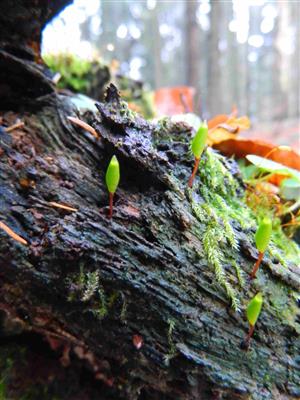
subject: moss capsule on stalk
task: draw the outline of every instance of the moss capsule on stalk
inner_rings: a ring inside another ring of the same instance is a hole
[[[109,194],[109,218],[112,218],[113,210],[113,198],[118,186],[120,178],[120,169],[118,160],[116,156],[113,156],[108,166],[105,177],[108,190]]]
[[[249,331],[247,336],[244,342],[243,343],[243,347],[247,349],[248,349],[251,337],[252,337],[254,330],[255,325],[260,314],[262,306],[263,300],[262,294],[258,292],[249,303],[247,307],[246,313],[247,319],[249,323]]]
[[[255,235],[255,240],[256,246],[259,252],[258,258],[256,262],[250,275],[251,279],[255,278],[256,274],[257,271],[263,258],[265,252],[269,244],[272,232],[272,223],[270,219],[266,217],[260,222],[259,226]]]
[[[191,149],[195,158],[195,161],[193,170],[189,180],[188,185],[191,189],[198,168],[201,156],[205,147],[206,142],[208,134],[208,127],[206,122],[203,122],[196,133],[191,142]]]

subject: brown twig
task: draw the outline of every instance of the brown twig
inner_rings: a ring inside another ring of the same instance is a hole
[[[23,128],[25,124],[23,123],[25,122],[20,121],[22,122],[18,122],[6,128],[5,127],[5,132],[8,133],[14,130],[19,128]]]
[[[28,245],[28,242],[20,236],[17,234],[5,224],[4,223],[0,221],[0,228],[3,230],[10,236],[15,240],[24,245]]]
[[[53,202],[49,202],[49,205],[54,206],[52,207],[58,208],[69,211],[74,212],[78,211],[78,209],[67,206],[59,203]]]
[[[79,118],[68,116],[68,120],[72,122],[74,124],[91,133],[95,138],[99,139],[99,136],[95,129],[91,126],[85,122],[79,119]]]

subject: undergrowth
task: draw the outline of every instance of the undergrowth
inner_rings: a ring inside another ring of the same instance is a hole
[[[234,289],[227,276],[224,267],[225,259],[228,263],[228,248],[238,256],[239,246],[234,226],[237,224],[243,229],[256,228],[258,222],[255,214],[245,203],[243,198],[238,192],[239,184],[227,167],[225,157],[208,148],[201,158],[198,173],[200,177],[200,182],[198,186],[194,184],[194,189],[187,189],[188,197],[194,213],[196,217],[205,227],[204,233],[200,231],[196,233],[203,244],[204,252],[209,264],[214,270],[217,282],[225,291],[229,299],[234,310],[238,310],[240,306],[240,302],[236,289]],[[299,260],[300,255],[300,251],[296,243],[287,238],[281,229],[280,224],[277,224],[272,235],[272,239],[268,249],[269,254],[273,257],[277,258],[284,267],[288,260],[297,264],[296,260]],[[235,274],[240,287],[244,287],[244,273],[236,261],[233,258],[230,263]],[[201,197],[193,196],[193,190],[195,195],[200,194]]]
[[[216,280],[225,291],[232,304],[233,310],[239,310],[240,304],[237,293],[227,278],[224,268],[224,263],[228,258],[225,253],[229,246],[235,252],[239,251],[239,246],[235,230],[232,223],[233,220],[237,221],[243,228],[248,228],[255,225],[255,220],[250,211],[238,196],[238,183],[231,173],[226,167],[224,161],[224,157],[214,152],[209,147],[202,158],[199,167],[199,172],[201,183],[194,189],[201,195],[202,201],[196,202],[193,197],[191,189],[188,191],[189,197],[194,214],[201,223],[205,225],[205,232],[198,236],[202,241],[205,254],[210,266],[214,269]],[[244,282],[243,271],[233,259],[231,263],[232,269],[236,275],[239,285],[243,286]]]

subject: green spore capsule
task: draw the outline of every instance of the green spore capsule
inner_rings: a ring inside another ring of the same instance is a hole
[[[260,293],[258,293],[250,302],[248,305],[246,313],[248,321],[250,325],[250,326],[254,326],[260,314],[262,306],[263,300],[262,294]]]
[[[200,126],[196,134],[193,138],[191,144],[191,149],[195,159],[194,167],[191,175],[189,179],[188,186],[191,188],[193,184],[194,179],[199,166],[200,158],[202,154],[205,147],[206,142],[208,134],[208,127],[206,122],[205,122],[200,125]]]
[[[245,350],[248,350],[250,342],[250,340],[254,332],[254,328],[261,311],[263,300],[262,294],[258,292],[249,303],[247,307],[246,313],[248,322],[249,322],[249,331],[247,336],[245,340],[243,340],[241,344],[241,348]]]
[[[192,140],[191,145],[191,149],[196,159],[201,157],[202,154],[207,140],[208,132],[208,127],[206,122],[205,122],[200,125],[200,126],[198,130]]]
[[[116,191],[119,183],[120,177],[120,169],[118,160],[116,156],[113,156],[108,166],[106,173],[105,180],[106,178],[106,183],[109,193],[109,218],[112,218],[113,210],[113,198],[114,194]]]
[[[272,223],[270,219],[268,218],[264,218],[260,223],[256,233],[255,236],[255,241],[257,249],[263,254],[266,250],[270,241],[272,230]]]
[[[108,166],[106,173],[106,183],[109,193],[110,193],[114,194],[116,191],[119,183],[120,177],[120,169],[118,160],[116,156],[113,156]]]
[[[266,250],[270,241],[271,236],[272,232],[272,223],[270,219],[271,218],[265,217],[260,223],[256,233],[255,236],[255,240],[256,246],[259,251],[258,259],[257,260],[250,275],[251,279],[255,278],[256,274],[257,271],[260,265],[264,255],[264,253]]]

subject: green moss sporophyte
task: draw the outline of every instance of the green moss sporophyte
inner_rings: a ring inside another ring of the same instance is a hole
[[[199,165],[200,159],[205,147],[208,134],[208,127],[206,122],[203,122],[196,133],[191,142],[191,149],[195,159],[194,167],[188,183],[188,185],[191,189]]]
[[[118,160],[116,156],[113,156],[108,166],[106,173],[105,180],[106,178],[106,183],[109,194],[109,218],[112,218],[113,210],[113,198],[118,186],[120,178],[120,169]]]
[[[262,294],[261,293],[257,293],[249,303],[247,307],[246,312],[247,319],[249,323],[249,332],[244,342],[243,343],[243,347],[247,349],[248,349],[250,340],[253,334],[255,325],[260,314],[262,306],[263,300]]]
[[[257,271],[263,258],[265,252],[269,244],[272,232],[272,223],[270,219],[271,218],[266,217],[261,220],[261,221],[255,235],[255,240],[256,246],[259,252],[258,258],[256,262],[250,275],[251,279],[255,278],[256,274]]]

